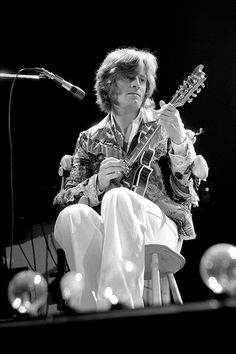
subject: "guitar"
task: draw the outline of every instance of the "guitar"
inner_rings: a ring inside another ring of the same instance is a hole
[[[141,132],[138,143],[131,152],[124,160],[126,167],[126,171],[121,177],[112,181],[116,185],[123,185],[139,194],[143,196],[145,195],[148,182],[152,171],[151,164],[154,154],[154,150],[149,148],[148,147],[153,137],[157,134],[161,127],[158,122],[154,122],[147,132]],[[202,70],[204,65],[199,64],[193,71],[183,82],[183,83],[178,89],[173,96],[170,103],[176,107],[183,106],[187,102],[191,102],[201,90],[201,88],[205,87],[204,82],[206,78],[205,74]]]

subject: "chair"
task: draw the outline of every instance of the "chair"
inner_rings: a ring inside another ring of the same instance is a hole
[[[183,303],[174,275],[177,272],[185,265],[185,258],[179,253],[175,251],[164,245],[158,244],[149,244],[145,246],[145,267],[144,278],[145,282],[144,293],[144,301],[145,305],[150,305],[159,306],[166,305],[170,304],[172,299],[176,304],[183,304]],[[178,246],[180,250],[182,245],[181,241]]]

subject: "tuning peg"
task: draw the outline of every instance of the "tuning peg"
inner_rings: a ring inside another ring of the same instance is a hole
[[[193,100],[193,98],[189,98],[188,101],[188,103],[191,103]]]
[[[198,94],[201,90],[201,88],[198,88],[196,91]]]
[[[192,96],[193,97],[197,97],[197,94],[193,93]]]
[[[201,85],[204,89],[205,85],[203,82]]]

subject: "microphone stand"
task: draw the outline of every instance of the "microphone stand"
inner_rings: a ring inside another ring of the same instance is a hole
[[[10,256],[10,260],[8,265],[6,254],[6,248],[5,250],[5,254],[1,255],[2,265],[0,262],[0,275],[2,271],[7,272],[7,276],[2,278],[8,280],[9,274],[11,274],[12,268],[12,251],[13,247],[14,229],[15,231],[14,223],[15,225],[14,216],[14,207],[13,184],[13,172],[12,163],[13,157],[11,137],[10,116],[11,97],[14,84],[14,81],[19,78],[19,79],[23,79],[38,80],[42,78],[46,78],[46,76],[42,74],[41,73],[37,75],[27,74],[19,74],[24,70],[35,70],[31,68],[30,69],[24,68],[17,73],[12,73],[0,72],[0,79],[14,79],[11,88],[9,103],[8,120],[8,125],[10,140],[10,169],[11,191],[11,221],[12,225],[11,230]]]

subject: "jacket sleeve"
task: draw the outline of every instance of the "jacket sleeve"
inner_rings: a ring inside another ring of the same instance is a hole
[[[197,155],[196,154],[193,142],[187,135],[186,141],[183,144],[182,150],[180,154],[180,147],[172,143],[170,145],[169,153],[171,173],[170,178],[170,183],[174,193],[177,198],[181,198],[187,204],[195,206],[198,206],[199,198],[197,194],[196,185],[196,179],[197,177],[193,175],[193,169],[192,171],[194,161]]]
[[[62,207],[65,207],[69,205],[78,203],[81,197],[84,196],[88,199],[88,204],[92,207],[97,205],[100,203],[99,198],[97,192],[96,184],[97,174],[99,168],[99,164],[98,160],[96,156],[88,152],[88,137],[86,132],[81,132],[78,138],[73,156],[72,166],[70,172],[69,177],[66,179],[64,187],[60,191],[54,198],[53,204],[58,204]]]

